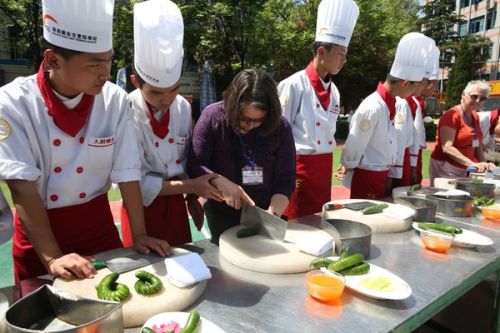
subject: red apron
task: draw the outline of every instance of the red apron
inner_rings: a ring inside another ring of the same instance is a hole
[[[351,192],[350,199],[378,199],[383,198],[387,196],[387,179],[389,170],[383,171],[375,171],[357,168],[355,168],[352,178],[351,187]]]
[[[422,180],[422,151],[424,150],[420,149],[419,150],[419,151],[417,159],[417,167],[416,165],[417,171],[417,175],[416,184],[421,184]]]
[[[296,188],[284,213],[289,219],[293,219],[304,216],[316,213],[321,212],[323,204],[331,200],[331,184],[333,161],[333,153],[326,154],[306,155],[297,155],[296,176]]]
[[[403,164],[402,169],[402,178],[400,179],[393,179],[392,182],[392,188],[404,186],[410,186],[411,184],[411,171],[410,152],[409,147],[408,147],[406,148],[405,148]]]
[[[51,209],[47,209],[49,221],[56,240],[62,252],[66,254],[75,252],[83,256],[89,256],[110,249],[123,247],[114,223],[108,200],[107,194],[103,194],[84,204]],[[48,273],[30,242],[16,213],[14,224],[15,230],[12,249],[14,262],[14,272],[16,284],[23,280]]]
[[[187,211],[185,201],[183,195],[177,194],[178,195],[157,196],[153,202],[148,207],[144,207],[144,214],[146,230],[148,235],[165,240],[172,246],[188,243],[192,241]],[[134,245],[128,217],[125,207],[122,204],[121,215],[121,226],[123,243],[126,247],[130,247]]]

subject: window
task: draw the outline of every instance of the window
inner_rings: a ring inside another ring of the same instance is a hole
[[[495,9],[488,11],[486,18],[486,30],[487,30],[495,28],[496,22],[496,17],[497,13],[496,12],[496,7]]]
[[[459,34],[459,36],[465,36],[467,33],[467,22],[461,22],[459,25],[459,30],[458,28]]]
[[[483,48],[482,46],[481,53],[486,56],[488,57],[486,58],[491,58],[492,54],[492,46],[484,46]]]
[[[19,42],[21,39],[21,32],[19,28],[15,26],[7,26],[7,38],[8,46],[10,54],[10,59],[27,59],[27,52],[26,47]]]
[[[469,27],[469,33],[475,33],[480,32],[484,30],[484,16],[480,16],[470,20]]]
[[[460,0],[460,8],[468,7],[470,3],[469,4],[469,0]]]

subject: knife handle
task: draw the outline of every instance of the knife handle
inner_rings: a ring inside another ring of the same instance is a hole
[[[103,261],[94,261],[90,263],[93,264],[91,265],[97,269],[99,269],[107,267],[106,263]]]

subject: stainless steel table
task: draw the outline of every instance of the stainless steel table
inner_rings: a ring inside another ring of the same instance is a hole
[[[413,289],[413,293],[408,299],[401,301],[384,301],[371,299],[346,289],[341,300],[341,305],[327,305],[319,303],[309,298],[306,292],[304,274],[294,274],[278,275],[257,273],[238,268],[219,257],[217,247],[208,241],[197,242],[190,249],[200,253],[211,270],[213,277],[209,282],[206,292],[194,307],[198,308],[202,316],[214,322],[227,332],[389,332],[408,332],[420,326],[492,273],[500,271],[499,251],[500,247],[500,232],[488,236],[495,241],[494,246],[478,249],[451,248],[448,254],[438,254],[424,249],[416,232],[411,230],[403,233],[373,235],[370,262],[389,270],[407,281]],[[315,215],[300,219],[300,222],[319,227],[320,217]],[[140,329],[128,329],[127,332],[138,332]]]

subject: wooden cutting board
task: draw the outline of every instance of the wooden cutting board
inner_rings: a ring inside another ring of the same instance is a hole
[[[385,216],[381,213],[368,215],[364,215],[360,212],[345,208],[340,208],[342,209],[323,211],[323,218],[328,219],[340,219],[351,220],[369,225],[372,229],[372,233],[394,233],[406,231],[411,228],[412,218],[405,220],[397,219]],[[329,202],[331,204],[343,204],[366,201],[372,202],[376,204],[387,204],[390,206],[395,204],[375,200],[353,199],[346,199],[344,200],[337,200]]]
[[[235,265],[248,270],[265,273],[299,273],[309,271],[309,265],[316,257],[300,251],[298,247],[295,243],[302,238],[325,232],[321,230],[307,225],[295,223],[289,223],[287,229],[284,242],[270,239],[261,235],[257,235],[245,238],[237,238],[236,233],[243,226],[236,226],[225,231],[221,236],[219,242],[219,246],[220,256],[229,262]]]
[[[165,261],[161,261],[152,265],[146,266],[120,275],[118,282],[123,283],[128,286],[131,293],[131,297],[123,303],[123,311],[124,327],[131,327],[142,326],[146,320],[158,313],[170,311],[182,311],[194,303],[202,294],[206,287],[206,280],[192,286],[185,288],[178,288],[168,282],[166,277],[167,273]],[[95,287],[105,275],[111,273],[110,269],[105,268],[98,271],[98,273],[93,279],[77,280],[70,281],[60,278],[56,278],[53,284],[55,288],[83,297],[97,299]],[[148,296],[137,294],[133,286],[137,280],[134,273],[139,270],[144,270],[155,274],[163,283],[163,290],[156,295]],[[116,249],[99,254],[99,259],[108,260],[118,257],[124,257],[135,252],[131,249]],[[174,255],[179,255],[189,253],[185,249],[174,248]]]

